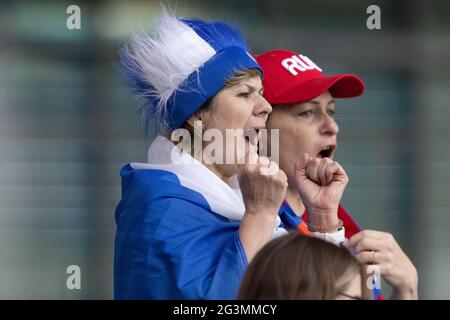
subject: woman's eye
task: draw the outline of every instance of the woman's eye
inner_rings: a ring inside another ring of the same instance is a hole
[[[238,94],[239,97],[247,98],[251,95],[250,94],[249,92],[243,92]]]
[[[328,110],[328,114],[332,117],[334,117],[336,113],[335,110]]]
[[[308,117],[313,115],[313,111],[311,110],[308,110],[304,111],[298,114],[301,116],[304,117]]]

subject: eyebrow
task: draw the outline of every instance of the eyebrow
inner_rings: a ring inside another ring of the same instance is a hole
[[[310,101],[306,101],[306,103],[310,103],[314,105],[319,105],[321,104],[320,101],[314,100],[308,100]],[[332,99],[328,101],[327,104],[327,105],[334,104],[335,104],[335,100],[333,99]]]

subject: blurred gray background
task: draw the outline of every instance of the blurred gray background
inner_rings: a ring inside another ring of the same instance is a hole
[[[133,33],[142,29],[150,30],[160,9],[160,1],[0,1],[0,299],[111,299],[113,295],[113,249],[115,230],[114,211],[120,196],[119,169],[129,161],[145,161],[150,138],[144,135],[137,112],[138,105],[115,70],[119,48]],[[341,129],[337,159],[347,170],[351,179],[342,202],[363,227],[391,232],[418,268],[420,280],[420,297],[428,299],[450,299],[450,110],[450,63],[450,2],[446,0],[423,1],[307,0],[284,0],[223,1],[162,1],[181,16],[224,20],[240,25],[254,53],[276,48],[290,49],[309,56],[329,74],[353,72],[359,75],[366,81],[367,91],[359,98],[338,101],[337,118]],[[66,285],[66,267],[73,264],[81,266],[81,290],[67,290]],[[381,30],[366,29],[367,7],[376,3],[381,9]],[[81,30],[68,30],[66,8],[75,3],[81,8]],[[390,290],[384,287],[387,297]]]

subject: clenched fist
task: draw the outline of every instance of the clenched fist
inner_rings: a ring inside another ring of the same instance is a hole
[[[277,163],[270,160],[264,157],[259,157],[256,152],[256,144],[252,143],[248,145],[248,152],[245,157],[250,160],[243,165],[239,165],[239,171],[238,175],[240,187],[246,209],[239,230],[239,235],[245,251],[249,263],[256,254],[272,237],[275,228],[278,215],[278,211],[285,197],[288,184],[286,174],[278,167]]]
[[[283,171],[279,169],[277,164],[264,157],[259,157],[256,164],[247,164],[241,167],[239,173],[239,183],[246,209],[246,213],[251,214],[267,214],[272,216],[276,216],[283,200],[284,200],[288,184],[286,175]],[[274,174],[263,174],[269,168],[275,172]]]
[[[335,161],[329,158],[314,158],[305,153],[299,160],[295,162],[295,180],[297,188],[308,213],[309,220],[310,224],[326,227],[337,225],[338,220],[337,215],[338,206],[344,190],[348,182],[348,178],[346,173],[342,167]]]

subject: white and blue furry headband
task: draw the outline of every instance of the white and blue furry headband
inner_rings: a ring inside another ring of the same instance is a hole
[[[147,128],[150,119],[154,118],[157,122],[172,130],[180,128],[186,120],[206,102],[225,86],[227,80],[233,77],[236,71],[244,71],[255,67],[263,75],[262,69],[248,52],[247,47],[239,31],[233,27],[223,22],[207,22],[196,19],[179,19],[164,13],[160,18],[155,33],[151,36],[135,36],[121,52],[121,60],[125,76],[131,81],[134,91],[145,99],[144,112],[144,121]]]

